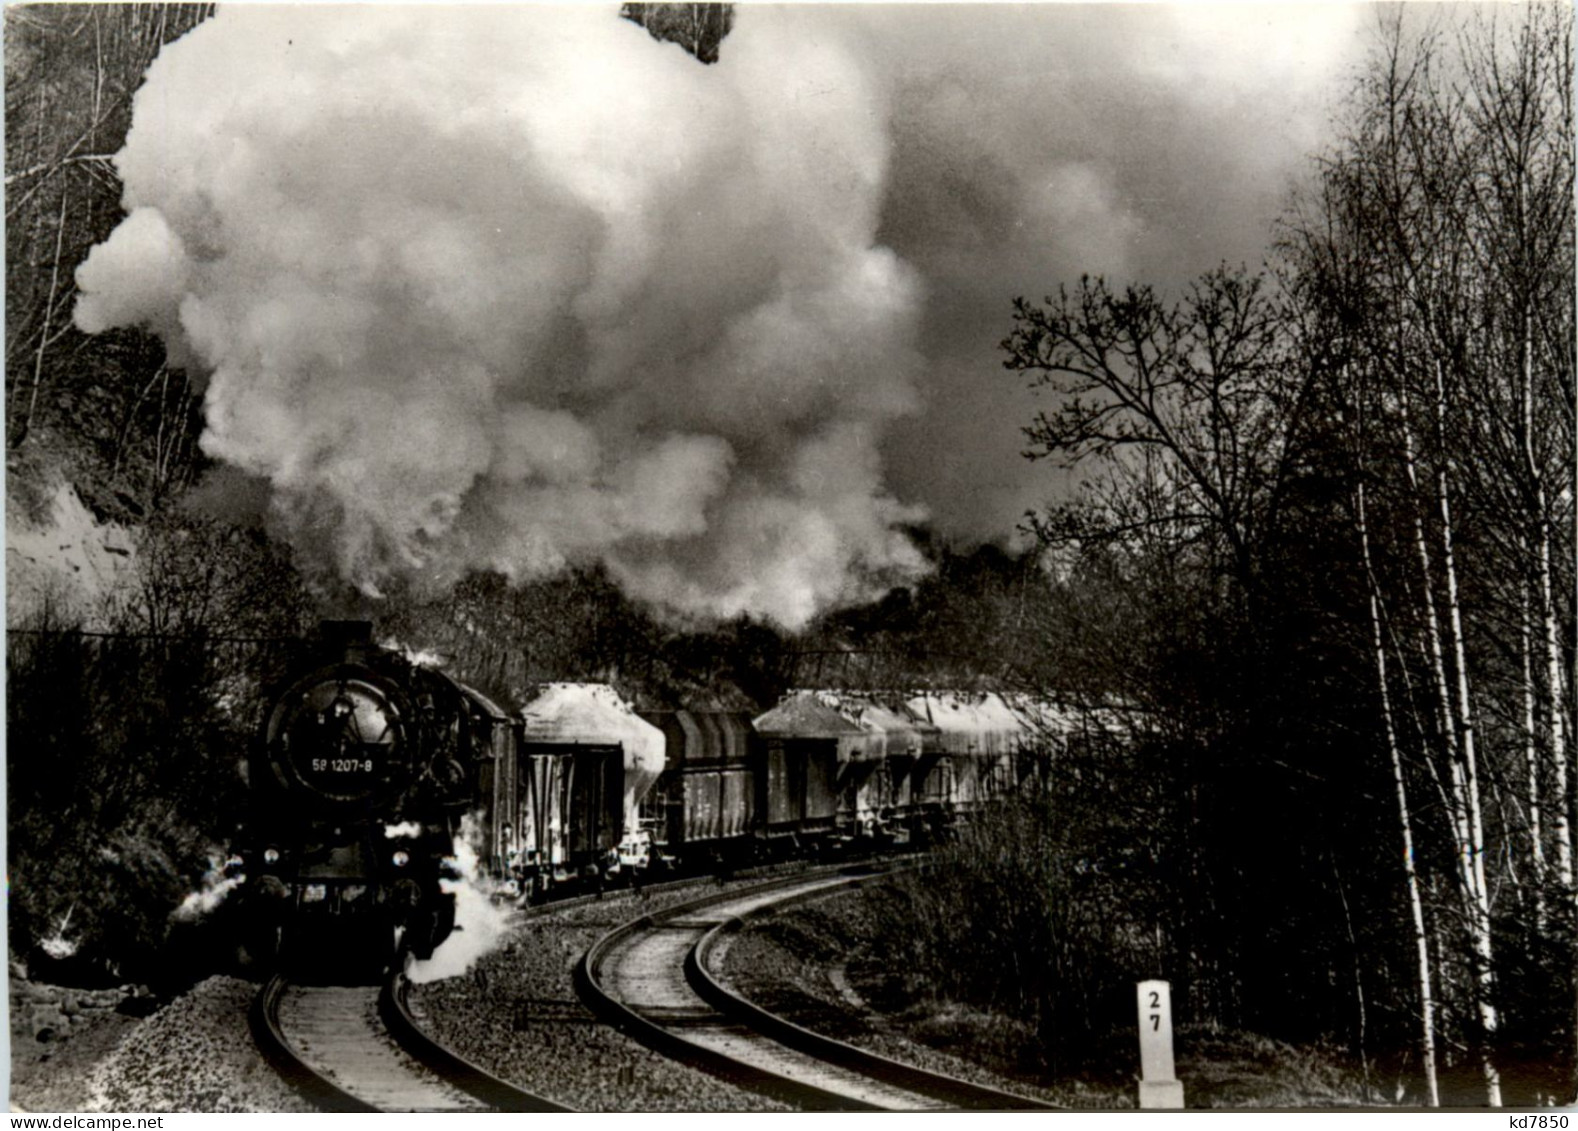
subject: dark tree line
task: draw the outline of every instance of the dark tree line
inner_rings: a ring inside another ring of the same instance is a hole
[[[219,960],[214,953],[184,969],[166,951],[174,911],[227,850],[244,808],[244,783],[237,768],[262,720],[263,694],[310,620],[306,596],[283,553],[256,532],[166,515],[144,527],[140,537],[141,578],[83,632],[82,611],[45,605],[8,627],[6,652],[8,845],[11,950],[45,978],[175,981],[204,974]]]

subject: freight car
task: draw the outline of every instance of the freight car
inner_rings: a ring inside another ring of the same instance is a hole
[[[641,812],[641,823],[652,841],[654,858],[690,870],[809,854],[826,855],[860,848],[932,843],[987,804],[1040,780],[1055,749],[1068,738],[1074,718],[1050,703],[1024,696],[948,691],[885,693],[791,690],[770,710],[753,718],[741,712],[669,710],[642,713],[666,737],[666,765]]]
[[[660,868],[724,868],[753,861],[759,853],[756,837],[759,813],[766,810],[766,797],[758,788],[763,781],[764,745],[753,728],[748,712],[665,710],[642,712],[642,717],[663,733],[666,757],[663,770],[638,814],[652,864]]]
[[[778,806],[780,822],[793,826],[801,813],[841,842],[866,838],[896,843],[933,840],[988,802],[1011,793],[1023,777],[1017,769],[1046,759],[1057,741],[1056,712],[1048,707],[1033,715],[997,694],[931,691],[914,694],[801,690],[788,693],[777,707],[754,720],[754,727],[768,742],[769,790],[785,782],[785,798]]]
[[[493,803],[494,858],[501,871],[528,892],[538,894],[570,884],[601,884],[634,867],[644,867],[648,860],[632,846],[640,806],[664,766],[664,736],[658,728],[640,718],[609,685],[554,683],[543,686],[521,711],[515,723],[513,744],[501,760],[502,776],[513,783],[513,791],[503,791]]]

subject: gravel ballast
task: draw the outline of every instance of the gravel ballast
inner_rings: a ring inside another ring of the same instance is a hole
[[[965,1041],[958,1050],[940,1048],[938,1016],[922,1019],[887,1015],[873,1010],[861,992],[858,970],[862,938],[884,928],[879,920],[881,900],[867,890],[854,890],[750,919],[721,954],[721,968],[713,970],[730,990],[806,1028],[900,1062],[1054,1104],[1088,1109],[1132,1106],[1123,1095],[1108,1089],[1089,1089],[1078,1083],[1052,1089],[990,1070],[972,1057]]]
[[[254,1044],[247,1021],[248,1008],[258,988],[254,983],[231,977],[218,976],[207,979],[139,1024],[92,1071],[80,1111],[205,1112],[304,1112],[315,1110],[298,1097],[263,1060]]]
[[[581,955],[603,934],[634,918],[707,895],[759,881],[746,881],[715,887],[703,886],[641,897],[626,893],[584,905],[526,918],[505,949],[486,955],[468,975],[412,987],[412,997],[433,1037],[511,1083],[578,1110],[609,1112],[744,1112],[784,1110],[783,1105],[666,1058],[598,1021],[579,1001],[573,985],[573,970]]]

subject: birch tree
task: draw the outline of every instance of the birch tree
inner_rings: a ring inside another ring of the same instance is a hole
[[[1438,834],[1451,851],[1455,930],[1442,937],[1470,1007],[1486,1103],[1502,1102],[1497,1056],[1503,1003],[1542,992],[1498,986],[1498,938],[1523,937],[1500,899],[1528,887],[1543,933],[1548,845],[1556,861],[1554,887],[1566,909],[1571,903],[1571,805],[1568,764],[1571,613],[1554,578],[1572,543],[1572,230],[1570,20],[1557,10],[1531,7],[1505,27],[1489,17],[1453,31],[1440,26],[1415,32],[1396,14],[1382,28],[1381,47],[1358,91],[1347,134],[1323,167],[1318,203],[1296,222],[1295,255],[1306,299],[1328,307],[1328,324],[1344,327],[1346,349],[1338,364],[1371,375],[1374,425],[1359,442],[1358,526],[1377,630],[1385,619],[1409,702],[1414,764],[1440,799]],[[1396,771],[1407,756],[1381,671],[1388,750]],[[1376,533],[1391,542],[1383,569],[1371,557]],[[1387,518],[1375,523],[1371,487],[1379,489]],[[1551,929],[1566,936],[1572,920],[1566,912]],[[1378,666],[1386,663],[1385,641],[1375,635]],[[1408,774],[1393,772],[1402,799]],[[1420,889],[1409,876],[1410,903]]]

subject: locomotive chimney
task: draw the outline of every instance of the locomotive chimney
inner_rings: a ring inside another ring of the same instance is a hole
[[[372,643],[372,622],[363,620],[322,620],[318,626],[324,652],[337,654],[346,663],[364,663]]]

